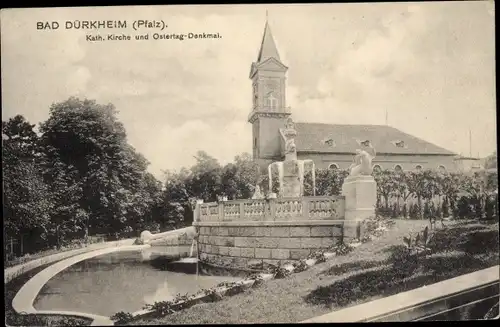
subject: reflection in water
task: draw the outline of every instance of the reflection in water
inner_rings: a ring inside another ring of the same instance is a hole
[[[132,312],[142,309],[145,304],[157,301],[170,300],[174,298],[176,294],[193,294],[203,288],[210,288],[223,281],[233,281],[239,279],[234,277],[200,276],[175,272],[164,271],[154,267],[145,258],[157,256],[157,253],[144,254],[139,251],[133,252],[120,252],[99,256],[73,265],[55,276],[42,288],[35,301],[34,307],[39,310],[70,310],[109,316],[119,311]]]

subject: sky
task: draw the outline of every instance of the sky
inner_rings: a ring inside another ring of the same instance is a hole
[[[252,104],[252,86],[249,74],[251,63],[256,60],[268,11],[268,19],[282,62],[288,66],[286,97],[295,121],[340,124],[385,124],[387,115],[389,125],[455,152],[465,155],[487,156],[496,149],[494,6],[492,1],[454,2],[297,4],[110,7],[10,9],[1,11],[2,121],[21,113],[34,125],[48,118],[50,104],[75,97],[92,99],[102,104],[113,103],[119,111],[119,119],[125,126],[129,142],[150,161],[149,170],[159,178],[164,170],[175,170],[193,165],[196,151],[203,150],[225,164],[244,152],[252,153],[251,125],[246,120]],[[65,20],[127,20],[127,29],[88,30],[64,29]],[[153,33],[220,33],[221,39],[175,40],[151,40]],[[150,40],[88,42],[85,35],[127,34],[131,36],[150,33]],[[163,32],[154,29],[135,31],[131,22],[143,19],[164,21],[167,27]],[[56,30],[37,30],[38,21],[58,21],[61,27]]]

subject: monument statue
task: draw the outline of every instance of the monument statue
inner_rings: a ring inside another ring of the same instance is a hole
[[[295,125],[291,117],[289,117],[286,121],[284,129],[280,129],[280,131],[284,139],[285,143],[285,161],[288,161],[297,160],[297,155],[295,142],[294,138],[296,137],[297,133],[296,128],[295,130]]]
[[[372,160],[375,158],[376,154],[375,150],[371,144],[368,144],[369,151],[358,149],[356,150],[356,154],[354,158],[354,162],[349,168],[350,172],[349,176],[371,175],[373,171]]]
[[[366,149],[357,149],[354,159],[354,163],[350,167],[350,174],[346,177],[342,186],[342,195],[345,196],[345,221],[355,221],[356,235],[358,232],[358,228],[361,221],[367,218],[375,216],[375,208],[377,196],[377,185],[372,173],[373,172],[372,161],[376,154],[375,150],[369,142]]]
[[[257,185],[255,187],[254,195],[253,193],[252,199],[263,199],[264,197],[261,192],[260,187],[261,186]]]
[[[278,170],[279,192],[279,197],[299,197],[304,195],[304,172],[306,163],[309,166],[312,172],[313,184],[313,196],[315,193],[315,168],[314,163],[311,159],[301,160],[297,160],[297,151],[294,138],[297,136],[295,125],[291,117],[286,120],[284,128],[280,128],[280,132],[283,138],[284,154],[285,156],[284,161],[276,162],[271,163],[268,167],[269,183],[269,190],[272,190],[272,170],[275,166]]]

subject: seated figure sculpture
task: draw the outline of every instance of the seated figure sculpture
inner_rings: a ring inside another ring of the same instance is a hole
[[[373,171],[372,162],[376,155],[375,149],[370,143],[368,146],[368,151],[359,149],[356,150],[356,154],[354,158],[354,162],[349,168],[350,172],[349,176],[371,175]]]
[[[261,186],[257,185],[255,187],[254,195],[253,193],[252,199],[263,199],[264,197],[261,192],[260,187]]]

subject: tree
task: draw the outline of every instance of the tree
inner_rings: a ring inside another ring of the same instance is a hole
[[[192,223],[192,209],[190,203],[190,199],[197,196],[188,192],[188,187],[192,182],[192,172],[183,167],[180,172],[166,171],[165,176],[164,190],[162,191],[161,208],[159,212],[158,221],[163,228],[174,226],[180,226],[184,224]]]
[[[399,172],[394,172],[394,194],[396,194],[398,207],[399,207],[401,199],[403,202],[403,206],[406,206],[408,198],[412,195],[412,193],[408,186],[408,181],[411,177],[411,172],[407,171],[403,171]],[[407,213],[405,208],[402,212],[406,219],[405,213]]]
[[[47,185],[43,182],[39,160],[38,137],[33,129],[35,125],[30,124],[23,116],[18,115],[6,121],[2,121],[2,145],[3,191],[3,207],[4,229],[8,238],[17,238],[21,235],[29,233],[34,243],[38,238],[47,239],[47,228],[50,222],[50,213],[52,206],[51,198]],[[34,249],[35,244],[30,244],[23,248],[29,252]]]
[[[433,177],[433,172],[429,170],[410,172],[406,180],[408,191],[417,197],[418,218],[423,218],[423,207],[422,200],[431,199],[434,193],[435,187],[435,181]]]
[[[443,215],[447,215],[450,208],[452,213],[456,211],[452,208],[455,208],[458,196],[460,190],[459,187],[462,182],[462,175],[454,173],[450,173],[448,174],[440,175],[439,180],[442,195],[444,196],[443,205]]]
[[[221,190],[223,194],[229,198],[234,199],[250,198],[253,194],[256,185],[259,181],[259,167],[257,163],[253,161],[252,157],[247,153],[243,153],[242,155],[236,156],[233,163],[229,163],[222,169],[221,176]]]
[[[198,151],[196,155],[195,154],[196,164],[191,169],[191,177],[187,189],[188,193],[200,198],[207,202],[216,201],[218,195],[220,195],[222,191],[221,184],[221,178],[222,168],[217,160],[203,151]]]
[[[387,170],[382,170],[374,172],[374,178],[377,184],[377,195],[381,196],[384,200],[385,209],[388,210],[389,208],[389,198],[393,193],[396,188],[396,182],[391,171]]]
[[[316,169],[315,173],[316,181],[316,195],[329,195],[331,196],[336,195],[340,195],[342,190],[342,185],[345,178],[349,173],[347,170],[335,169]],[[313,185],[312,180],[312,175],[310,171],[305,174],[304,183],[305,194],[311,196],[313,195],[312,188]]]
[[[126,233],[132,232],[135,226],[140,225],[153,201],[147,171],[148,161],[128,144],[124,127],[117,119],[117,109],[111,104],[101,105],[92,100],[82,100],[72,97],[66,101],[51,105],[49,119],[40,125],[42,148],[44,152],[46,170],[44,175],[46,180],[51,186],[52,192],[60,197],[52,217],[57,226],[67,226],[77,233],[82,228],[91,232]]]

